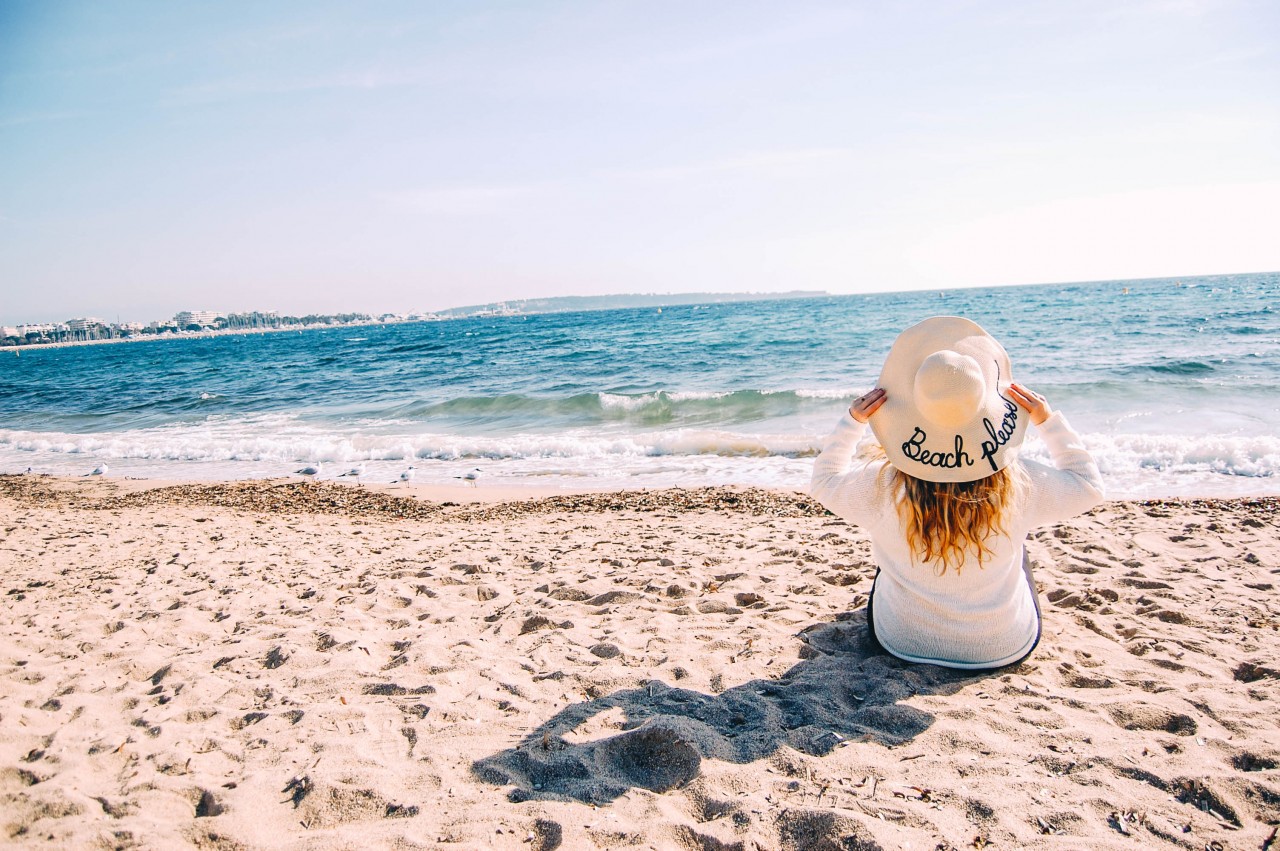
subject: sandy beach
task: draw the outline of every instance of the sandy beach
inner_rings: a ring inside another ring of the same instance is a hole
[[[476,489],[375,489],[280,481],[188,485],[4,475],[0,496],[0,845],[64,848],[959,849],[1280,849],[1280,603],[1278,499],[1111,502],[1071,522],[1039,530],[1029,542],[1045,611],[1045,637],[1029,662],[981,676],[902,663],[867,648],[863,605],[873,572],[865,537],[799,494],[743,488],[564,494],[534,499]]]

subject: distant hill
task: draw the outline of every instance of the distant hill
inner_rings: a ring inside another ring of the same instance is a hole
[[[591,296],[570,296],[511,300],[487,304],[466,306],[437,311],[436,315],[444,317],[458,317],[493,314],[513,315],[672,306],[681,305],[759,301],[822,297],[830,295],[822,291],[796,291],[776,293],[699,293],[631,294]]]

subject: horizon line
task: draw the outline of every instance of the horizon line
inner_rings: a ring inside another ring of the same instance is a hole
[[[296,316],[314,315],[333,316],[345,313],[358,313],[370,316],[389,315],[402,316],[443,314],[451,311],[489,308],[514,302],[547,301],[590,298],[619,298],[677,296],[751,296],[758,300],[771,300],[760,296],[784,296],[803,293],[805,297],[848,297],[882,295],[935,290],[939,291],[1054,286],[1080,286],[1096,284],[1133,283],[1183,279],[1198,279],[1280,274],[1280,269],[1266,270],[1147,276],[1134,278],[1105,278],[1086,280],[1055,280],[1024,283],[974,284],[957,284],[949,286],[920,286],[846,293],[794,288],[787,290],[629,292],[623,293],[567,294],[549,296],[521,296],[481,303],[459,305],[431,310],[383,311],[368,311],[349,309],[322,312],[317,310],[289,311],[255,309],[212,311],[177,310],[172,316],[149,321],[158,322],[173,318],[183,312],[212,312],[225,316],[257,313]],[[0,321],[0,326],[13,327],[71,321],[96,317],[81,315],[58,320],[8,322]],[[140,322],[136,319],[117,320],[106,325]]]

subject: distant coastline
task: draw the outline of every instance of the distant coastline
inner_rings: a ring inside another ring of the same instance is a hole
[[[327,328],[348,328],[419,322],[444,321],[492,316],[514,316],[611,310],[817,298],[829,296],[825,291],[796,291],[775,293],[705,293],[633,294],[593,296],[567,296],[511,300],[459,307],[428,313],[392,314],[347,321],[299,323],[265,326],[203,327],[198,330],[139,331],[136,326],[103,323],[101,327],[108,336],[86,339],[39,341],[0,344],[0,351],[167,340],[311,330]],[[219,318],[225,314],[208,314]]]
[[[132,343],[141,343],[234,336],[297,332],[327,328],[352,328],[391,324],[377,320],[369,320],[342,324],[313,324],[276,327],[207,329],[200,331],[185,331],[156,334],[143,334],[99,339],[40,342],[15,345],[0,345],[0,351],[20,352],[24,350],[65,348],[72,347]]]
[[[511,300],[446,309],[435,313],[439,318],[464,318],[486,315],[525,315],[606,310],[783,300],[828,297],[828,291],[796,291],[755,293],[715,293],[709,292],[650,294],[631,294],[588,296],[565,296]]]

